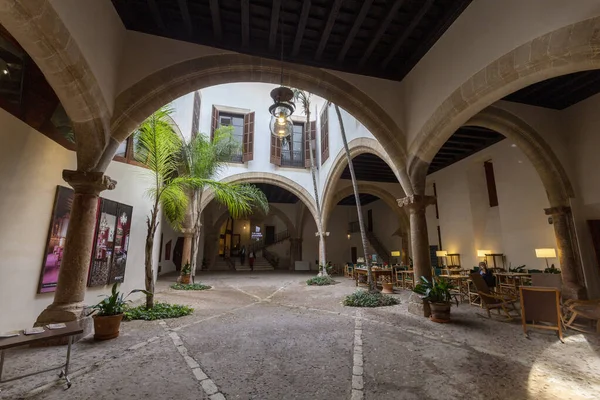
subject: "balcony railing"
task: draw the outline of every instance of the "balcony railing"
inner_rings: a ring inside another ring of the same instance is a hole
[[[240,151],[233,154],[232,155],[230,161],[230,162],[237,163],[242,163],[243,161],[243,155],[241,149]]]
[[[305,167],[304,156],[302,151],[291,151],[293,152],[283,150],[281,156],[281,166],[294,167],[303,168]]]

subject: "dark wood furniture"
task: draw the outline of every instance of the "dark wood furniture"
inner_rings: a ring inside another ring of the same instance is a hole
[[[372,269],[372,274],[374,282],[377,284],[379,278],[388,278],[389,282],[393,282],[393,269],[382,269],[378,268],[376,269]],[[359,282],[359,276],[363,275],[364,276],[368,276],[368,272],[366,268],[355,268],[354,271],[356,286],[358,286]]]
[[[31,335],[26,335],[21,331],[19,336],[7,338],[0,338],[0,384],[11,381],[34,375],[59,369],[62,369],[60,373],[59,377],[64,378],[69,389],[72,385],[69,377],[69,367],[73,337],[83,333],[83,329],[78,321],[67,322],[65,328],[51,330],[45,327],[45,332]],[[5,351],[11,348],[35,344],[64,337],[68,337],[68,342],[66,360],[65,364],[51,368],[34,372],[4,380],[2,380],[2,373],[5,360]]]
[[[501,310],[504,312],[508,320],[512,320],[514,317],[510,314],[512,311],[519,313],[515,305],[517,298],[509,296],[501,295],[492,293],[483,278],[479,273],[472,273],[470,276],[472,282],[476,288],[481,304],[486,310],[489,318],[491,318],[491,309],[496,309],[499,315]]]

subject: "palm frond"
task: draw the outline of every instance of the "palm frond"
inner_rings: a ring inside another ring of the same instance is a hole
[[[254,209],[257,208],[268,214],[268,201],[263,192],[254,185],[246,184],[225,183],[212,180],[202,180],[204,185],[212,190],[215,197],[216,201],[227,207],[229,212],[233,218],[241,218],[253,213]]]
[[[160,202],[164,215],[172,226],[176,229],[180,229],[183,221],[188,204],[189,199],[185,190],[185,185],[181,182],[177,180],[173,180],[163,187],[160,196]]]

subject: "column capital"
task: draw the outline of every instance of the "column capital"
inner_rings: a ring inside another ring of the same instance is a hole
[[[436,204],[436,199],[434,196],[422,195],[412,195],[403,198],[397,199],[398,206],[401,208],[405,207],[412,211],[413,210],[424,210],[427,206]]]
[[[193,228],[182,228],[181,231],[184,237],[188,237],[192,238],[195,233],[195,229]]]
[[[560,206],[556,207],[553,207],[544,209],[546,215],[551,215],[549,216],[556,215],[571,215],[571,207],[565,206]]]
[[[75,193],[82,194],[99,195],[99,193],[105,190],[113,190],[116,186],[117,182],[101,172],[91,172],[67,170],[63,170],[63,178],[75,191]]]

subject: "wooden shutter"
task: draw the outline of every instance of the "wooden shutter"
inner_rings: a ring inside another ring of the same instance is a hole
[[[488,192],[489,202],[490,207],[498,206],[498,199],[494,173],[492,161],[485,161],[484,164],[485,174]]]
[[[245,162],[253,160],[253,151],[254,133],[254,129],[255,111],[244,115],[243,145],[243,162]]]
[[[305,168],[311,168],[310,157],[310,139],[316,139],[316,121],[311,121],[307,129],[306,123],[305,126]],[[313,158],[316,165],[316,149],[317,148],[313,147]]]
[[[321,142],[320,140],[321,146],[321,166],[329,157],[329,140],[328,111],[329,107],[326,104],[320,116],[320,136]]]
[[[213,105],[212,108],[211,131],[210,136],[211,141],[213,140],[215,131],[219,126],[219,112],[217,108]]]
[[[271,140],[270,161],[271,163],[276,165],[279,166],[281,165],[281,140],[277,137],[271,135]]]

